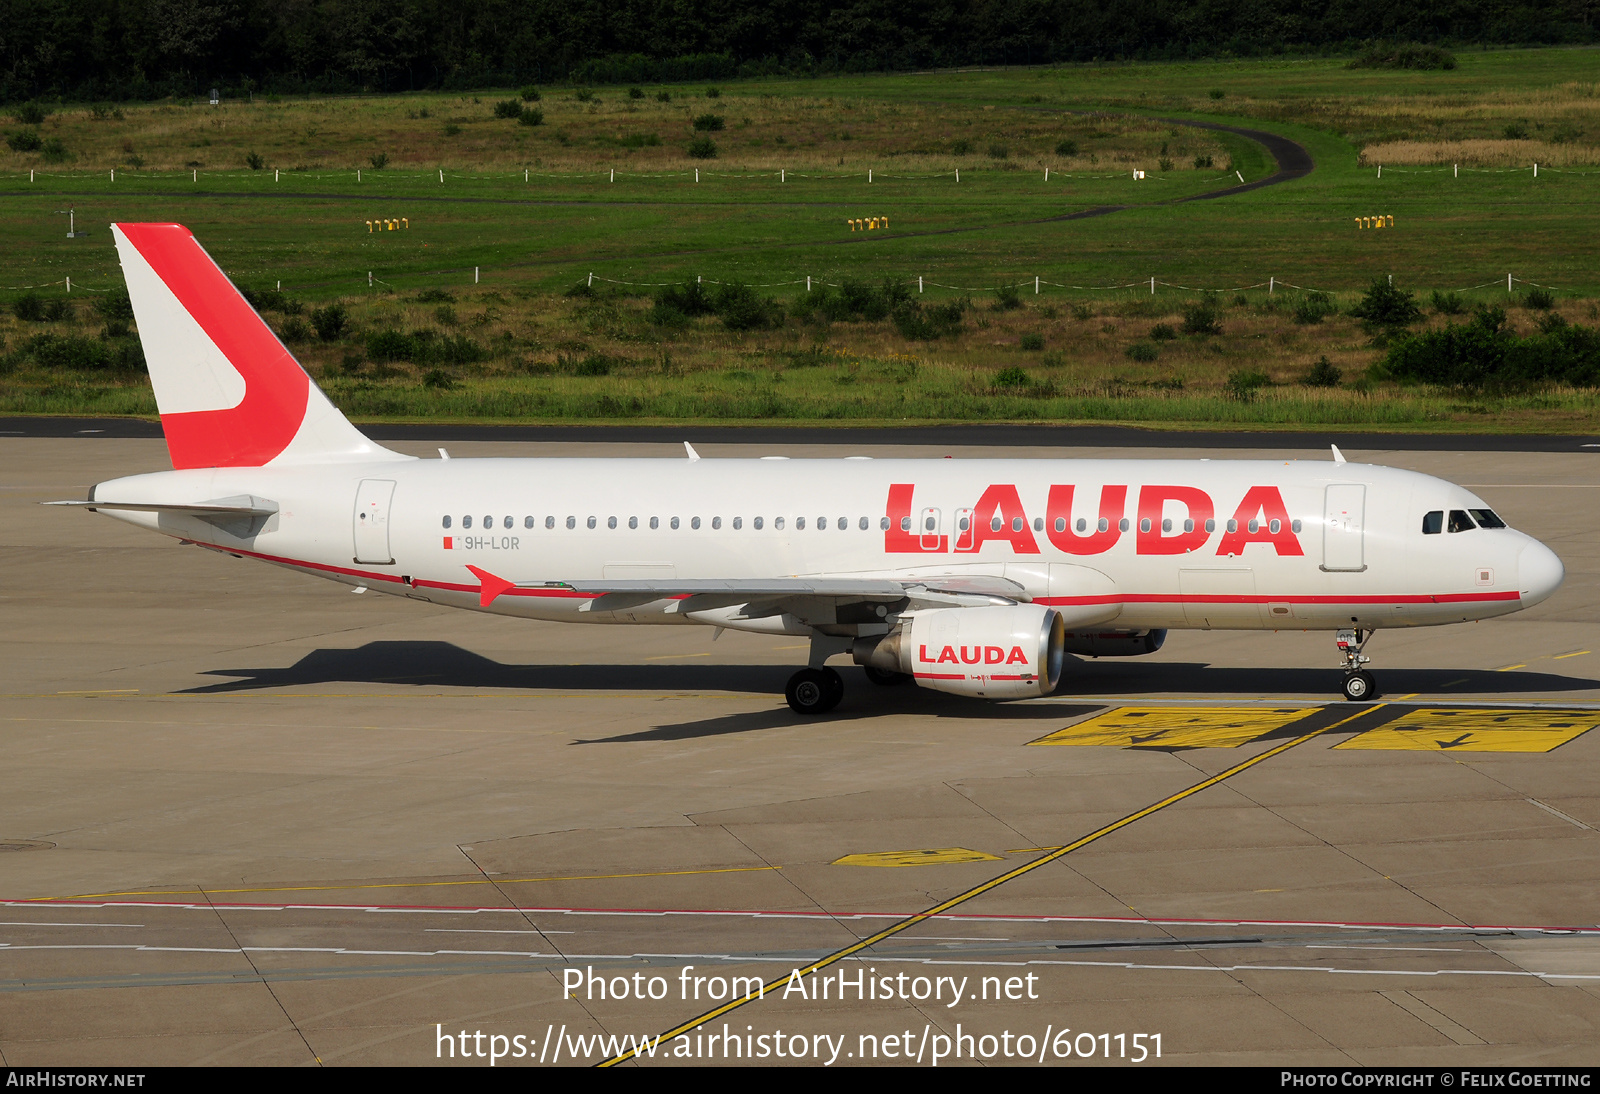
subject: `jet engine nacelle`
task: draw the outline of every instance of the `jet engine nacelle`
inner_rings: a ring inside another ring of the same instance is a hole
[[[896,630],[880,639],[859,639],[852,648],[856,663],[911,675],[919,686],[956,694],[997,699],[1030,698],[1050,694],[1059,682],[1063,663],[1064,625],[1059,613],[1043,605],[1020,605],[926,610],[907,617]]]
[[[1073,631],[1065,634],[1064,647],[1067,653],[1095,657],[1116,657],[1145,655],[1160,650],[1168,633],[1164,628],[1146,631],[1124,632]]]

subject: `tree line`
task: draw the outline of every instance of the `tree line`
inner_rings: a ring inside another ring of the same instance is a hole
[[[1507,44],[1594,42],[1600,29],[1600,0],[1426,0],[1404,5],[1382,0],[897,0],[357,0],[0,0],[0,98],[137,99],[224,91],[336,92],[508,86],[534,82],[671,81],[789,73],[797,74],[1231,55],[1359,51],[1374,41]]]

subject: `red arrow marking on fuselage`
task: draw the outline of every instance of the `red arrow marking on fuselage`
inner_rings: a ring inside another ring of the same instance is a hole
[[[487,607],[500,595],[514,588],[516,583],[499,577],[473,565],[467,565],[466,567],[480,582],[480,606]]]

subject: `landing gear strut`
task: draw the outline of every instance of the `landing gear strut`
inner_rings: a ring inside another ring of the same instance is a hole
[[[1343,629],[1336,634],[1336,642],[1341,655],[1345,661],[1345,676],[1341,691],[1347,700],[1355,702],[1369,701],[1377,698],[1378,692],[1373,675],[1361,666],[1370,663],[1370,658],[1363,655],[1362,650],[1373,634],[1372,630],[1358,629]]]
[[[843,680],[836,670],[825,668],[802,668],[789,679],[785,692],[786,699],[792,710],[803,715],[820,715],[834,708],[842,700],[844,689]]]

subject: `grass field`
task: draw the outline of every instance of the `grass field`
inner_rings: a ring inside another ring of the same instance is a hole
[[[50,323],[0,319],[10,373],[0,379],[0,411],[152,413],[142,377],[50,364],[26,349],[40,333],[92,339],[105,327],[87,302],[119,281],[107,224],[117,219],[185,222],[236,280],[262,290],[279,285],[303,314],[266,313],[334,397],[355,416],[550,419],[1098,420],[1278,427],[1595,429],[1600,400],[1584,389],[1496,397],[1354,382],[1383,350],[1346,309],[1376,277],[1415,291],[1462,290],[1463,301],[1508,304],[1513,327],[1530,331],[1536,313],[1515,306],[1528,284],[1553,286],[1561,315],[1593,326],[1600,289],[1600,104],[1590,51],[1464,52],[1454,72],[1349,70],[1340,59],[1103,66],[741,83],[707,88],[542,89],[539,126],[493,115],[514,92],[275,102],[58,108],[36,131],[61,148],[0,153],[1,300],[74,291],[68,316]],[[910,337],[890,319],[827,319],[806,304],[806,277],[814,286],[899,281],[921,305],[962,305],[940,337]],[[730,330],[716,317],[662,323],[649,298],[659,285],[696,280],[753,284],[788,312],[772,329]],[[1273,131],[1305,144],[1317,163],[1307,179],[1211,201],[1176,200],[1271,174],[1272,161],[1255,142],[1182,124],[1208,120]],[[1341,311],[1316,323],[1296,322],[1297,287],[1326,291]],[[327,342],[309,333],[309,312],[335,302],[348,312],[344,333]],[[1218,305],[1221,334],[1182,334],[1183,310],[1205,299]],[[1298,382],[1320,357],[1343,372],[1343,386],[1317,389]],[[1055,219],[1108,204],[1126,208],[1091,220]],[[1356,229],[1356,217],[1393,216],[1393,229]],[[1252,372],[1272,382],[1244,390],[1228,379]],[[714,159],[687,154],[696,138],[716,143]],[[90,236],[65,239],[68,207]],[[1019,285],[1015,306],[1001,306],[995,286]],[[404,229],[370,232],[368,221],[401,218]],[[848,222],[878,217],[888,226],[853,232]],[[372,337],[388,330],[407,337],[376,348]],[[1158,324],[1180,332],[1168,341],[1149,337]],[[567,295],[594,274],[593,295]],[[709,114],[722,128],[694,129]]]

